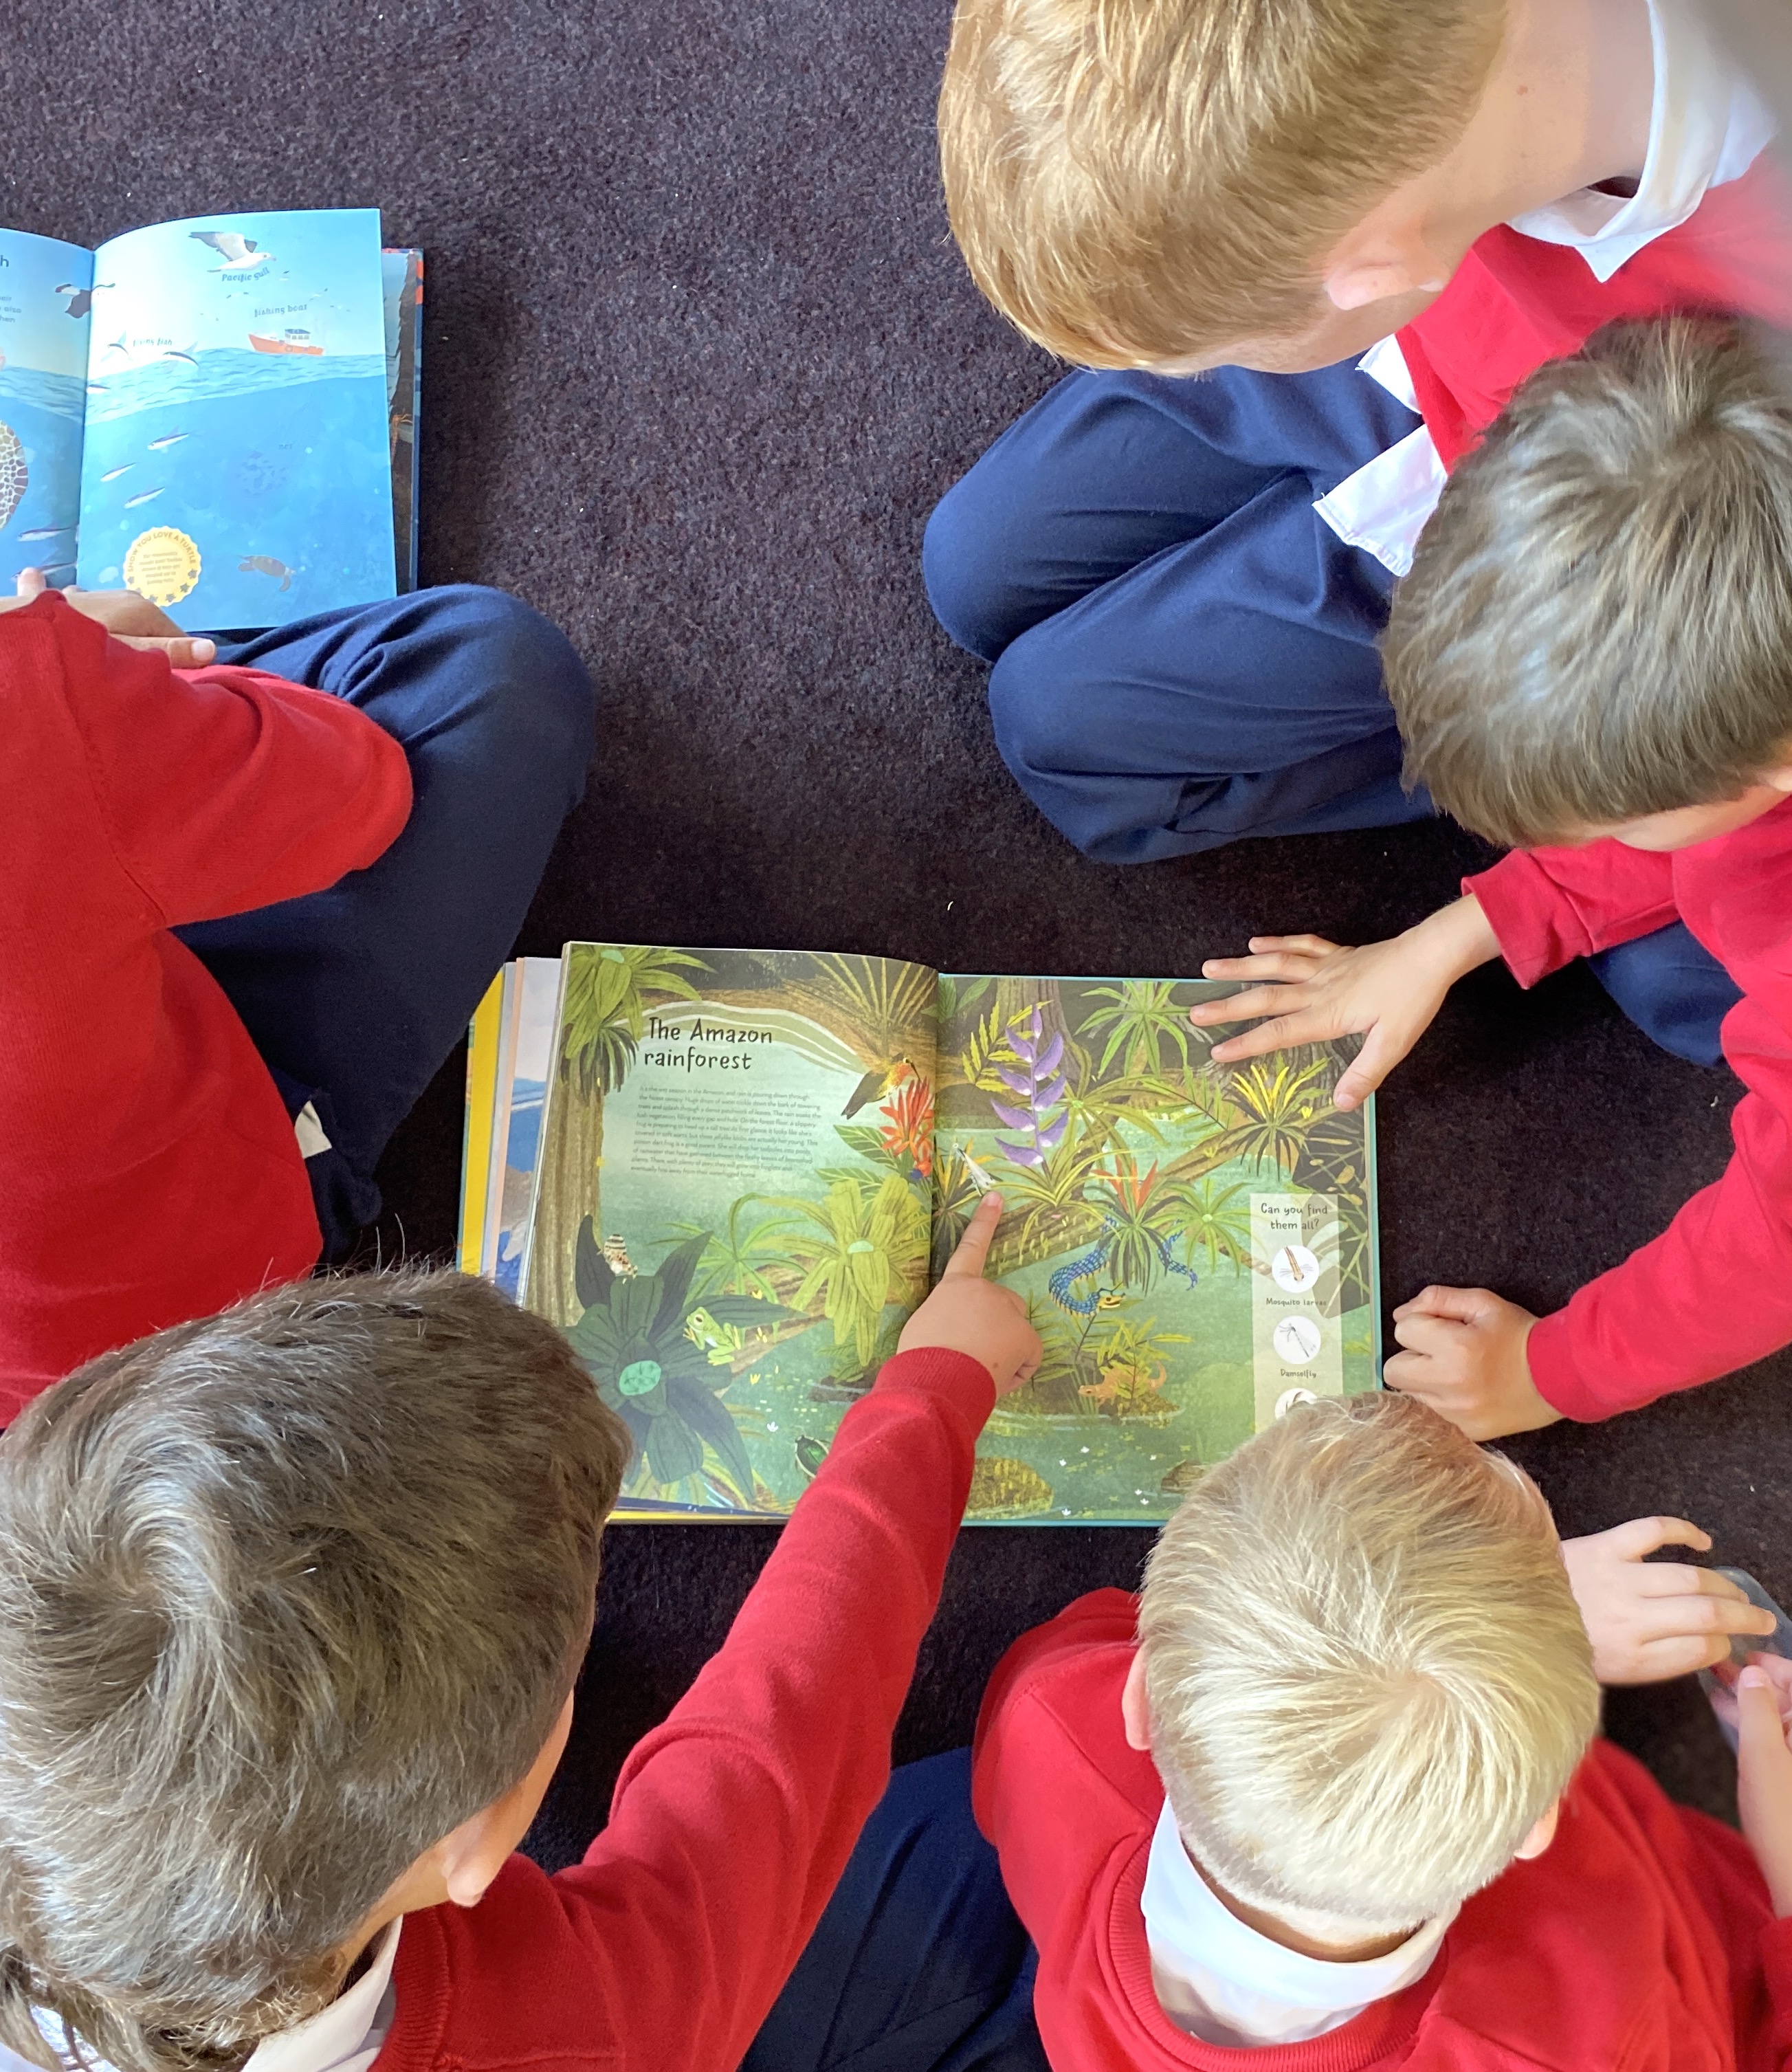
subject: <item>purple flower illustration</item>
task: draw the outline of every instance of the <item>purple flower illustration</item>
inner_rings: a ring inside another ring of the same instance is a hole
[[[1068,1119],[1066,1079],[1061,1068],[1064,1046],[1062,1034],[1055,1034],[1042,1046],[1043,1028],[1041,1008],[1033,1007],[1024,1031],[1011,1027],[1006,1039],[1023,1070],[996,1066],[997,1075],[1024,1106],[1011,1106],[992,1100],[994,1114],[1010,1130],[1020,1133],[1020,1142],[998,1136],[997,1141],[1010,1164],[1037,1170],[1063,1141]]]

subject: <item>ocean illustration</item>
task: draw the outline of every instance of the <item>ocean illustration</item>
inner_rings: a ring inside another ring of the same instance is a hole
[[[138,589],[195,631],[257,628],[395,594],[392,442],[384,291],[376,211],[265,212],[155,225],[110,240],[94,252],[23,233],[0,232],[0,582],[9,586],[23,566],[43,566],[54,585]]]
[[[23,568],[43,566],[59,587],[74,580],[93,256],[79,247],[26,233],[0,231],[0,590],[10,594]]]
[[[166,608],[191,631],[257,627],[395,594],[384,355],[273,356],[245,347],[203,348],[189,358],[153,360],[97,376],[105,390],[88,398],[81,493],[80,579],[84,587],[117,588],[134,543],[150,524],[175,528],[194,541],[201,563],[196,583]]]

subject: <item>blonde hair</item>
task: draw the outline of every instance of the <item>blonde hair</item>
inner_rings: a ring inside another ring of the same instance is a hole
[[[1399,184],[1449,155],[1482,94],[1505,25],[1502,0],[1433,0],[1419,11],[1407,0],[958,0],[939,106],[942,166],[951,224],[975,280],[997,308],[1030,337],[1062,357],[1096,367],[1151,365],[1220,354],[1247,339],[1293,335],[1316,315],[1323,259],[1335,242]]]
[[[1733,798],[1786,758],[1792,738],[1792,412],[1781,373],[1733,324],[1683,317],[1602,330],[1579,356],[1547,364],[1525,382],[1481,445],[1455,471],[1419,541],[1412,573],[1397,588],[1383,651],[1386,681],[1406,746],[1405,775],[1470,830],[1519,846],[1560,840],[1657,813]]]
[[[1352,1925],[1365,1934],[1394,1933],[1438,1914],[1495,1877],[1565,1786],[1597,1727],[1599,1701],[1589,1648],[1545,1503],[1527,1478],[1414,1399],[1380,1393],[1297,1408],[1207,1475],[1165,1527],[1149,1561],[1139,1620],[1154,1758],[1187,1847],[1231,1894],[1270,1912]]]

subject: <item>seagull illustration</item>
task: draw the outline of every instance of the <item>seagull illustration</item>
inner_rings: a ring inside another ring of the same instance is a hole
[[[94,294],[109,288],[114,284],[97,282],[92,287],[83,289],[71,284],[60,284],[53,292],[71,298],[66,306],[66,313],[71,319],[80,319],[89,314]]]
[[[246,239],[232,231],[189,232],[191,238],[205,244],[220,254],[225,264],[214,270],[224,273],[247,274],[269,264],[275,255],[261,250],[255,240]]]

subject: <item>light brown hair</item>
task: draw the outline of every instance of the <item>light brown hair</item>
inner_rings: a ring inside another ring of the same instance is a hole
[[[1493,841],[1522,845],[1568,839],[1649,815],[1732,798],[1786,758],[1792,738],[1792,407],[1782,372],[1733,324],[1682,317],[1602,330],[1580,355],[1546,365],[1524,383],[1479,447],[1457,467],[1419,541],[1411,574],[1397,587],[1383,652],[1387,683],[1406,746],[1405,775],[1465,826]]]
[[[958,0],[938,111],[943,172],[951,224],[975,280],[1001,313],[1050,352],[1093,367],[1146,366],[1220,355],[1247,339],[1292,336],[1317,314],[1323,259],[1340,238],[1403,182],[1446,158],[1473,113],[1497,53],[1506,14],[1500,0],[1435,0],[1418,11],[1406,0]]]
[[[1362,1934],[1395,1933],[1435,1916],[1492,1879],[1565,1787],[1597,1725],[1599,1698],[1588,1642],[1546,1506],[1529,1479],[1413,1398],[1379,1393],[1300,1406],[1206,1474],[1164,1529],[1149,1561],[1139,1618],[1154,1758],[1182,1835],[1200,1864],[1236,1897],[1272,1912],[1354,1925]]]
[[[450,1273],[400,1272],[287,1286],[93,1361],[37,1400],[0,1440],[0,2039],[40,2065],[55,2062],[33,2009],[72,2052],[133,2072],[186,2072],[238,2065],[257,2041],[314,2013],[339,1990],[347,1939],[415,1859],[520,1781],[540,1753],[582,1659],[590,1627],[601,1530],[627,1461],[628,1438],[560,1334],[479,1281]]]

